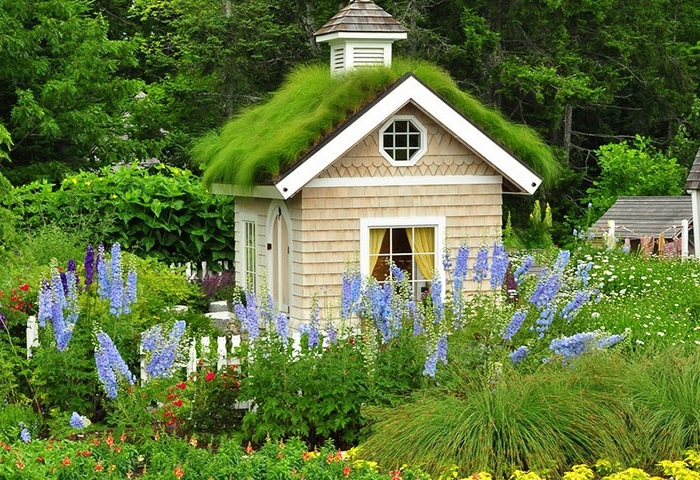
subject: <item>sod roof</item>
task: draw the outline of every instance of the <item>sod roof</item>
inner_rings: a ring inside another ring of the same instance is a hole
[[[485,133],[528,166],[548,183],[559,174],[559,164],[550,149],[534,130],[524,125],[512,123],[498,112],[485,106],[473,96],[460,90],[446,71],[432,64],[422,61],[394,59],[392,66],[359,69],[346,74],[332,77],[326,64],[297,67],[268,101],[245,110],[226,123],[219,131],[213,132],[201,139],[193,150],[193,157],[204,169],[203,181],[207,187],[219,183],[250,187],[257,184],[269,183],[304,160],[305,154],[407,73],[411,72]]]

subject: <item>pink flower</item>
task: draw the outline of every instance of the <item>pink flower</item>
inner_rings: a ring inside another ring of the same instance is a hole
[[[215,374],[213,372],[209,371],[206,375],[205,377],[205,381],[209,382],[215,378]]]

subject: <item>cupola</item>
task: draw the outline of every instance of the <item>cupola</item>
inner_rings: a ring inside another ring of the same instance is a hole
[[[370,0],[355,0],[343,8],[324,25],[314,33],[317,43],[327,42],[330,47],[330,66],[332,76],[360,67],[382,65],[391,66],[392,46],[394,41],[407,38],[407,30],[389,14]]]

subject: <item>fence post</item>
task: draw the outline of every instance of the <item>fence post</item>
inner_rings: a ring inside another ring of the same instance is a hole
[[[681,258],[684,260],[688,258],[689,252],[689,223],[687,219],[683,219],[682,222],[681,250]]]
[[[39,347],[38,328],[38,324],[37,320],[35,316],[32,315],[27,318],[26,335],[26,345],[27,357],[28,359],[32,357],[32,350]]]

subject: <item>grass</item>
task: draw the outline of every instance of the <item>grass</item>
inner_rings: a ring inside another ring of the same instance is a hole
[[[513,124],[498,112],[485,106],[474,97],[460,90],[446,72],[435,65],[416,60],[396,59],[390,68],[382,67],[362,69],[342,76],[331,77],[325,65],[309,65],[297,68],[268,102],[249,109],[231,120],[217,132],[213,132],[201,139],[192,152],[196,161],[205,166],[204,182],[208,187],[215,183],[229,183],[242,186],[251,186],[257,182],[273,179],[296,163],[306,151],[361,109],[407,72],[411,72],[441,95],[488,134],[520,158],[549,183],[559,176],[560,167],[551,150],[533,130],[526,126]]]

